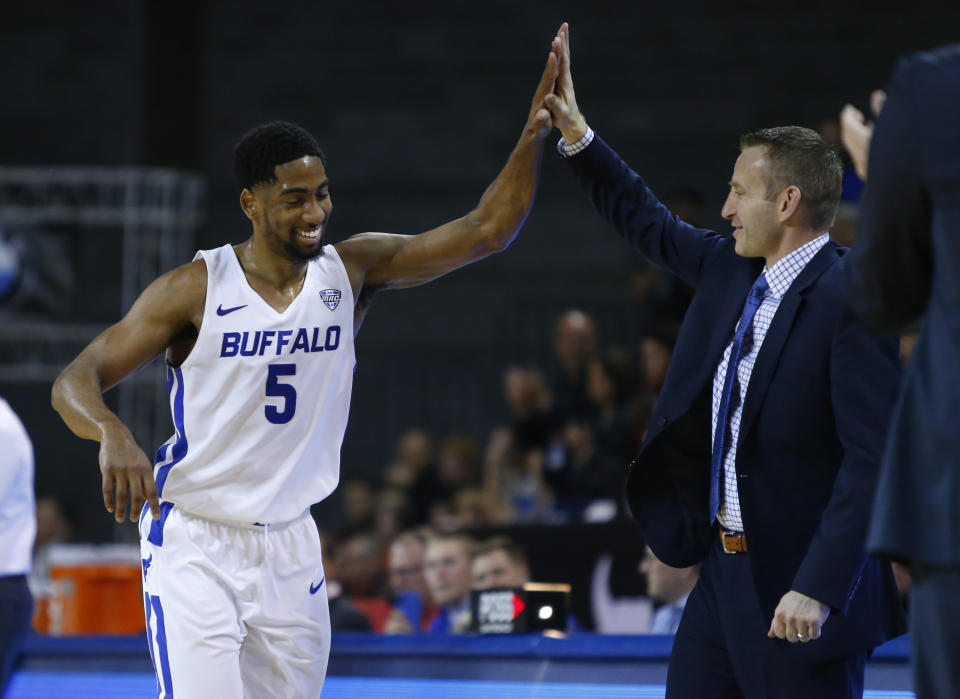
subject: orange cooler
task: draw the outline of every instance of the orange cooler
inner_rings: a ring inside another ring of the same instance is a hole
[[[48,628],[51,635],[142,634],[145,628],[139,546],[118,544],[102,546],[63,545],[51,550],[49,570],[50,580],[50,596],[48,610]]]

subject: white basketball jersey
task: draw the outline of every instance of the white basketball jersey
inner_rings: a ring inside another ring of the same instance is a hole
[[[309,262],[301,292],[282,314],[275,310],[249,285],[231,244],[217,249],[197,252],[207,266],[207,292],[202,326],[192,351],[180,367],[168,366],[168,381],[175,433],[157,452],[154,472],[161,498],[199,516],[218,520],[269,523],[291,520],[332,492],[338,483],[340,450],[347,423],[355,363],[353,323],[354,303],[347,272],[333,245],[326,245],[323,255]]]

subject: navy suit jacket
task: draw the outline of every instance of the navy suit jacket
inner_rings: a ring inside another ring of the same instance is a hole
[[[865,540],[885,433],[898,388],[899,372],[896,341],[874,337],[848,312],[841,266],[846,250],[829,241],[806,266],[784,296],[758,354],[743,406],[736,463],[740,503],[756,592],[768,622],[784,593],[794,590],[819,600],[833,609],[819,641],[807,644],[781,644],[801,660],[815,661],[873,647],[904,631],[903,617],[890,565],[865,554]],[[669,565],[683,567],[702,561],[718,536],[708,520],[712,380],[742,309],[749,289],[764,267],[764,260],[737,256],[732,237],[692,227],[672,215],[627,165],[597,136],[590,147],[569,159],[577,178],[601,215],[643,255],[697,287],[681,327],[671,363],[641,451],[630,467],[626,500],[653,553]]]
[[[894,331],[925,315],[914,357],[907,374],[885,454],[868,548],[900,558],[930,565],[960,566],[960,88],[960,43],[934,52],[920,54],[900,63],[887,88],[887,101],[875,127],[857,240],[848,270],[852,305],[867,324],[881,331]]]

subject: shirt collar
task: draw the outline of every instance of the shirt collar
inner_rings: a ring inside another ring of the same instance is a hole
[[[830,238],[828,232],[820,236],[789,253],[769,267],[765,267],[764,272],[769,288],[768,295],[781,299],[798,275],[828,241]]]

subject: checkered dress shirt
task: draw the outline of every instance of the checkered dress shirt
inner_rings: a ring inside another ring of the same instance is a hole
[[[589,146],[595,136],[595,132],[587,125],[586,132],[579,140],[572,144],[567,144],[563,138],[560,139],[557,146],[559,153],[566,158],[574,155],[582,151]]]
[[[751,374],[760,349],[784,294],[803,269],[829,240],[829,234],[823,234],[780,259],[772,267],[763,269],[769,289],[752,321],[752,331],[746,335],[734,385],[729,414],[729,447],[724,456],[721,489],[721,499],[717,519],[724,529],[737,532],[744,532],[739,500],[736,471],[736,455],[742,411]],[[716,433],[719,406],[736,327],[731,330],[729,341],[715,372],[712,391],[712,417],[711,440]]]

